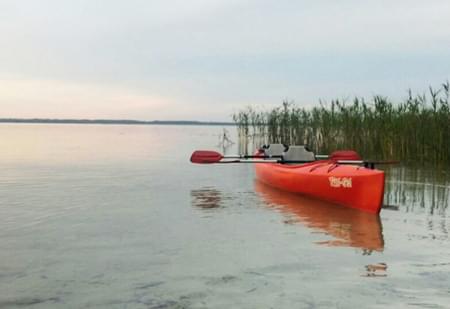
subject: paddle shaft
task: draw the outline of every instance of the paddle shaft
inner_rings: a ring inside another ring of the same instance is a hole
[[[224,155],[226,156],[222,156],[222,158],[227,159],[254,159],[252,158],[259,159],[264,159],[279,158],[283,158],[283,156],[281,155],[261,156],[262,155]],[[330,157],[327,155],[315,155],[315,158],[318,159],[327,159]],[[304,161],[307,162],[311,162],[309,161]],[[301,162],[299,163],[303,163],[305,162]]]
[[[255,158],[258,159],[262,159],[267,158],[265,159],[276,158],[282,158],[282,156],[280,155],[267,156],[249,155],[224,155],[226,156],[221,156],[225,159],[251,159]]]
[[[296,164],[316,162],[317,161],[294,160],[275,160],[271,159],[265,160],[259,159],[261,160],[236,160],[222,161],[216,162],[221,164],[232,163],[270,163],[291,164]],[[366,167],[371,167],[369,168],[374,169],[375,164],[398,164],[400,161],[373,161],[353,160],[338,160],[332,162],[338,164],[359,165],[363,164]]]
[[[315,161],[290,161],[267,159],[269,160],[258,159],[260,160],[238,160],[220,161],[216,163],[284,163],[298,163],[296,164],[302,163],[306,163],[313,162]]]

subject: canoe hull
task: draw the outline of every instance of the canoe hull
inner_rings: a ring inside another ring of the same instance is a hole
[[[279,189],[291,192],[305,195],[371,213],[379,214],[383,201],[385,176],[383,171],[370,169],[353,165],[337,165],[331,162],[325,161],[319,161],[302,165],[293,165],[273,163],[256,164],[255,166],[257,179],[266,184]]]

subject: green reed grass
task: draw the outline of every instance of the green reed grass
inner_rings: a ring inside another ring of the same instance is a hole
[[[278,107],[268,110],[259,110],[252,107],[247,107],[232,116],[237,126],[240,139],[257,138],[260,143],[272,143],[301,144],[308,145],[315,153],[327,153],[339,149],[354,149],[366,158],[379,159],[397,159],[407,163],[414,163],[450,164],[450,85],[448,81],[435,90],[431,86],[426,94],[414,95],[410,89],[407,97],[403,102],[395,103],[382,96],[375,96],[368,100],[356,97],[350,102],[337,99],[327,103],[321,101],[318,106],[311,108],[302,108],[286,100]]]

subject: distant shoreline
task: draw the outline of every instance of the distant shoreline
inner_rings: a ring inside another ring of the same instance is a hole
[[[11,118],[0,118],[0,123],[19,123],[42,124],[97,124],[112,125],[116,124],[127,125],[203,125],[226,126],[233,126],[236,124],[232,122],[217,122],[195,121],[187,121],[183,120],[175,121],[162,121],[158,120],[150,121],[128,120],[124,119],[124,120],[95,119],[43,119],[39,118],[33,119]]]

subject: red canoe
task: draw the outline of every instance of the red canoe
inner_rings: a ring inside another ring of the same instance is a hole
[[[243,155],[237,156],[224,156],[214,151],[195,151],[190,158],[191,162],[201,164],[224,163],[254,163],[256,168],[256,175],[258,180],[266,184],[283,190],[301,194],[371,213],[379,213],[382,205],[384,192],[384,172],[374,169],[374,164],[386,164],[397,163],[393,161],[378,162],[368,161],[362,161],[360,157],[355,151],[349,150],[336,151],[328,156],[315,155],[302,145],[286,146],[281,144],[265,145],[252,156]],[[327,156],[327,160],[316,160]]]
[[[384,172],[376,169],[371,169],[356,165],[342,165],[329,161],[314,161],[314,162],[303,164],[285,164],[277,163],[255,164],[257,179],[266,184],[280,189],[313,197],[345,206],[372,213],[379,213],[383,202],[384,186]]]

